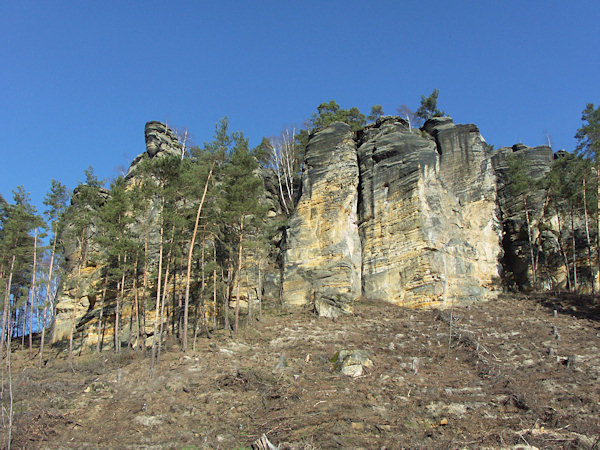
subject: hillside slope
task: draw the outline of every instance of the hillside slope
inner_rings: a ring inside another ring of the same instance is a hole
[[[558,297],[502,297],[492,302],[482,302],[445,311],[402,309],[382,303],[357,302],[354,314],[332,321],[301,310],[268,310],[263,321],[245,329],[235,341],[224,335],[199,338],[196,351],[182,354],[175,347],[165,352],[154,378],[149,378],[149,360],[133,353],[76,356],[73,369],[56,352],[41,371],[21,351],[13,354],[14,448],[152,447],[157,448],[245,448],[264,433],[281,448],[397,448],[401,446],[439,448],[511,447],[519,444],[547,448],[591,448],[598,443],[600,432],[600,307],[590,305],[589,299]],[[341,349],[366,349],[375,365],[353,379],[336,371],[330,359]],[[8,395],[3,395],[3,407],[8,407]]]

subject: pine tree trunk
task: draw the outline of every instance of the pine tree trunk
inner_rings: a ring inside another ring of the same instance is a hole
[[[145,224],[144,251],[144,267],[142,293],[143,298],[141,304],[142,305],[140,326],[141,338],[141,350],[144,351],[146,346],[147,335],[146,330],[146,312],[148,309],[148,304],[147,304],[149,297],[147,289],[148,289],[148,251],[149,231],[148,220],[146,217]]]
[[[217,324],[217,315],[218,311],[217,304],[217,271],[216,266],[217,268],[216,249],[216,241],[213,240],[213,254],[214,258],[213,277],[213,330],[216,330]]]
[[[103,287],[101,298],[101,303],[99,309],[99,316],[97,330],[97,334],[96,353],[100,353],[102,346],[102,336],[103,338],[102,330],[102,326],[104,307],[106,293],[108,280],[108,267],[106,272]]]
[[[589,220],[587,206],[586,181],[585,176],[583,179],[583,190],[584,210],[585,224],[587,243],[588,259],[591,281],[591,290],[593,296],[595,293],[595,277],[593,265],[592,260],[592,248],[589,229]]]
[[[56,242],[57,238],[55,232],[54,235],[48,274],[48,281],[46,286],[45,305],[43,319],[42,324],[40,345],[39,360],[39,367],[43,366],[43,357],[45,341],[45,326],[47,310],[49,307],[49,303],[52,277],[53,273],[53,268],[56,246]]]
[[[118,292],[116,298],[115,318],[114,327],[114,352],[119,353],[121,348],[120,331],[120,315],[121,303],[123,302],[124,290],[125,268],[127,257],[127,255],[124,256],[123,264],[122,277],[117,287]],[[120,266],[121,257],[120,254],[118,258]]]
[[[157,366],[160,362],[160,358],[162,345],[162,340],[164,324],[164,313],[167,293],[168,289],[169,275],[171,263],[171,254],[172,240],[171,238],[167,260],[163,290],[161,301],[161,307],[159,319],[160,326],[159,328],[158,347],[156,361]]]
[[[139,344],[141,336],[140,335],[140,320],[139,303],[138,280],[138,256],[136,256],[134,267],[133,287],[134,291],[134,298],[135,318],[135,322],[137,330],[136,331],[136,342]],[[130,326],[130,343],[131,339],[132,331]],[[133,348],[133,345],[130,346]]]
[[[187,349],[187,335],[188,325],[189,303],[189,294],[191,279],[191,271],[193,251],[199,223],[200,216],[205,199],[209,184],[210,178],[211,178],[214,166],[214,161],[208,174],[203,193],[199,206],[198,206],[192,238],[189,249],[186,279],[186,287],[184,304],[184,308],[182,349],[184,353]]]
[[[574,212],[572,204],[570,209],[571,227],[572,242],[573,250],[573,284],[574,292],[578,291],[577,267],[576,244],[575,234],[574,221]]]
[[[240,236],[238,254],[238,264],[236,290],[235,320],[234,327],[234,334],[237,338],[239,326],[239,318],[240,296],[240,288],[242,261],[243,237],[243,226],[244,220],[242,215],[240,222]]]
[[[3,321],[3,327],[0,339],[0,352],[2,352],[4,343],[6,337],[7,347],[7,356],[11,348],[10,343],[11,339],[10,330],[11,329],[10,324],[11,309],[10,306],[10,295],[12,284],[13,273],[15,260],[15,255],[13,254],[10,267],[6,293],[4,304]]]
[[[262,270],[260,256],[257,256],[258,262],[258,294],[257,292],[259,311],[259,321],[262,321],[262,273],[261,268]],[[257,254],[259,253],[258,251]]]
[[[562,229],[560,217],[560,214],[557,209],[556,214],[557,212],[558,232],[558,242],[560,251],[563,258],[563,262],[565,266],[567,278],[568,288],[570,292],[572,289],[571,274],[568,262],[568,258],[562,241]]]
[[[159,264],[158,268],[157,289],[156,301],[155,310],[154,331],[152,348],[151,355],[151,376],[152,376],[155,365],[156,352],[158,335],[158,325],[159,315],[160,301],[162,268],[163,252],[163,239],[164,229],[162,219],[164,208],[164,198],[161,204],[160,218],[161,217],[160,237],[159,252]]]
[[[35,295],[36,263],[37,265],[37,226],[34,232],[34,244],[33,265],[31,287],[30,313],[29,322],[29,357],[32,358],[33,346],[32,340],[33,332],[33,314]]]
[[[528,237],[530,253],[530,257],[532,269],[532,282],[534,293],[537,289],[537,271],[536,262],[534,256],[533,242],[532,235],[532,230],[528,207],[527,197],[524,195],[523,200],[527,225]]]
[[[228,259],[228,272],[227,279],[226,294],[224,298],[224,326],[227,331],[231,333],[231,328],[229,320],[229,303],[231,295],[231,288],[232,260],[230,255]]]

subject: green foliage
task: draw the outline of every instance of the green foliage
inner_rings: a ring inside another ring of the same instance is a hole
[[[590,161],[576,155],[571,154],[567,154],[553,161],[551,170],[545,177],[546,185],[550,192],[550,200],[556,211],[565,213],[573,211],[581,210],[583,206],[583,191],[582,189],[584,176],[587,182],[586,190],[594,186],[594,172]],[[587,192],[586,195],[588,202],[594,198],[594,192]],[[588,203],[588,212],[591,205]]]
[[[415,114],[418,117],[424,120],[427,120],[433,117],[440,117],[445,115],[444,111],[439,110],[437,106],[439,91],[438,89],[435,89],[429,97],[421,96],[421,103]]]
[[[366,117],[355,107],[348,109],[341,109],[339,105],[333,100],[328,103],[321,103],[317,108],[317,113],[313,113],[310,123],[310,128],[312,132],[326,127],[335,122],[343,122],[349,124],[354,132],[363,127],[366,123]]]
[[[52,179],[50,191],[47,193],[43,203],[47,208],[44,212],[47,222],[55,235],[60,232],[60,228],[62,224],[62,219],[67,208],[67,204],[70,194],[65,185],[56,180]]]
[[[514,197],[522,198],[528,199],[535,189],[535,185],[532,185],[532,179],[529,174],[529,162],[524,156],[518,153],[510,153],[507,158],[508,169],[507,174],[507,187],[510,193]]]
[[[13,192],[13,204],[6,203],[2,208],[0,219],[0,274],[8,276],[13,256],[15,258],[11,291],[17,304],[21,296],[26,299],[31,276],[34,247],[34,230],[43,226],[43,221],[31,203],[30,196],[23,186],[18,186]],[[1,281],[0,289],[5,289],[5,279]]]
[[[593,159],[596,163],[600,162],[600,105],[598,108],[594,108],[594,104],[589,103],[583,111],[582,114],[582,122],[585,122],[578,131],[575,136],[578,142],[577,149],[580,155]]]
[[[371,112],[368,117],[367,115],[367,120],[371,121],[375,121],[379,118],[385,114],[381,105],[375,105],[371,107]]]

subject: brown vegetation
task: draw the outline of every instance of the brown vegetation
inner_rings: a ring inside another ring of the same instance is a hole
[[[224,331],[213,334],[212,339],[199,338],[195,352],[181,353],[176,342],[170,342],[153,379],[149,378],[149,359],[136,352],[88,354],[73,358],[73,372],[66,360],[66,349],[54,348],[47,352],[49,359],[41,370],[25,350],[12,354],[14,406],[13,448],[75,448],[90,447],[239,448],[248,447],[264,433],[279,448],[397,448],[401,447],[450,448],[509,447],[526,444],[542,448],[598,448],[600,437],[600,309],[590,298],[557,296],[512,297],[453,308],[452,315],[447,311],[402,309],[384,303],[363,301],[355,305],[355,313],[332,321],[305,311],[265,310],[263,321],[241,328],[237,341],[231,340]],[[375,365],[355,379],[336,372],[330,358],[340,349],[366,349]],[[3,407],[7,407],[8,395],[2,395]]]

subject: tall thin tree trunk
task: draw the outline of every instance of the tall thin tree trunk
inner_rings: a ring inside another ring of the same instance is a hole
[[[217,269],[216,246],[216,242],[213,241],[213,253],[214,257],[213,278],[213,330],[216,330],[217,324],[217,315],[218,311],[217,304]]]
[[[530,253],[530,257],[532,268],[532,282],[534,293],[537,289],[537,271],[536,262],[534,256],[533,241],[532,234],[532,230],[528,207],[527,197],[523,195],[523,200],[526,218],[528,235]]]
[[[242,215],[240,222],[240,236],[238,254],[238,264],[236,290],[235,320],[234,327],[234,334],[237,338],[238,333],[239,323],[240,292],[240,285],[242,262],[243,234],[243,226],[244,220]]]
[[[231,295],[232,281],[231,279],[232,275],[232,261],[230,253],[228,260],[227,284],[226,289],[226,293],[224,299],[224,326],[227,331],[231,333],[231,328],[229,320],[229,304]]]
[[[121,305],[124,301],[124,291],[125,277],[127,258],[127,254],[125,254],[123,258],[123,264],[122,275],[121,280],[119,284],[119,292],[116,299],[115,319],[114,332],[114,341],[115,353],[119,353],[121,348],[120,327],[120,323]],[[119,256],[119,262],[120,260],[120,254]]]
[[[158,346],[156,361],[157,366],[160,362],[160,358],[162,345],[162,340],[164,324],[164,313],[166,300],[168,289],[169,275],[171,263],[171,254],[172,240],[171,238],[167,260],[163,290],[161,301],[161,307],[159,319],[160,325],[159,329]]]
[[[570,292],[572,289],[571,274],[569,266],[567,254],[564,247],[562,240],[562,228],[559,211],[557,210],[558,234],[558,242],[560,251],[563,258],[563,262],[565,266],[567,278],[568,288]]]
[[[15,255],[13,254],[10,267],[6,293],[4,305],[3,320],[3,328],[2,333],[0,339],[0,351],[2,351],[6,336],[7,347],[7,354],[10,353],[10,345],[11,335],[10,318],[11,314],[10,301],[10,295],[12,284],[13,273],[15,260]]]
[[[248,324],[251,324],[253,317],[252,300],[250,296],[250,289],[249,278],[248,269],[247,266],[245,271],[246,279],[247,298],[248,308]]]
[[[187,265],[185,298],[184,303],[184,320],[182,346],[182,350],[183,352],[187,351],[187,338],[189,306],[189,294],[191,278],[191,271],[193,251],[199,223],[200,216],[205,199],[209,184],[210,179],[212,175],[214,166],[214,161],[209,171],[204,188],[203,194],[199,206],[198,206],[192,238],[189,249]]]
[[[50,294],[52,277],[53,273],[53,268],[55,253],[57,236],[56,238],[56,232],[54,232],[53,243],[51,253],[49,269],[48,274],[48,279],[46,287],[46,292],[44,306],[45,304],[43,319],[42,324],[40,345],[39,360],[39,367],[43,366],[43,358],[45,339],[45,326],[47,310],[50,306],[49,305]]]
[[[31,287],[30,306],[29,329],[29,357],[32,358],[33,346],[32,340],[33,332],[33,314],[35,295],[35,290],[37,255],[37,226],[34,232],[34,244],[33,265]]]
[[[587,243],[588,259],[591,281],[591,290],[593,296],[595,293],[595,277],[593,265],[592,260],[592,248],[589,229],[589,220],[587,206],[586,181],[585,176],[583,179],[583,196],[585,224]]]
[[[262,261],[260,257],[260,252],[257,251],[258,267],[258,290],[257,295],[258,299],[259,315],[259,321],[262,321],[262,269],[261,265]]]
[[[102,325],[104,309],[105,298],[106,294],[108,279],[108,267],[105,274],[103,288],[101,298],[101,303],[99,309],[99,316],[97,330],[97,334],[96,353],[100,353],[102,346],[102,340],[103,336],[102,331]]]
[[[574,220],[574,212],[572,204],[570,209],[571,227],[572,242],[573,250],[573,284],[574,292],[578,291],[577,267],[576,243],[575,235]]]
[[[143,296],[141,304],[142,306],[140,326],[141,326],[141,350],[144,351],[146,346],[147,335],[146,330],[146,312],[148,308],[148,304],[147,303],[149,298],[148,291],[148,251],[149,231],[148,220],[146,217],[145,224],[144,251],[144,264],[143,283],[142,296]]]
[[[157,290],[155,310],[154,330],[152,350],[151,353],[151,375],[152,377],[155,365],[156,352],[158,335],[158,326],[160,302],[161,286],[162,267],[163,253],[163,240],[164,228],[163,223],[164,199],[163,197],[161,204],[160,216],[161,218],[160,237],[159,252],[159,260],[157,284]]]
[[[80,257],[78,266],[77,289],[77,303],[80,299],[81,287],[81,274],[82,266],[84,262],[86,257],[84,253],[85,245],[85,236],[87,233],[85,226],[82,230],[80,241]],[[75,305],[73,305],[71,317],[71,324],[69,338],[69,352],[68,357],[69,363],[72,370],[72,361],[73,339],[75,327],[75,318],[76,316]]]
[[[139,303],[138,280],[138,257],[136,253],[136,258],[134,266],[134,274],[133,281],[134,297],[135,319],[136,329],[137,327],[136,334],[136,342],[138,346],[141,338],[140,331],[140,318]],[[131,341],[132,330],[130,328],[130,343]]]

